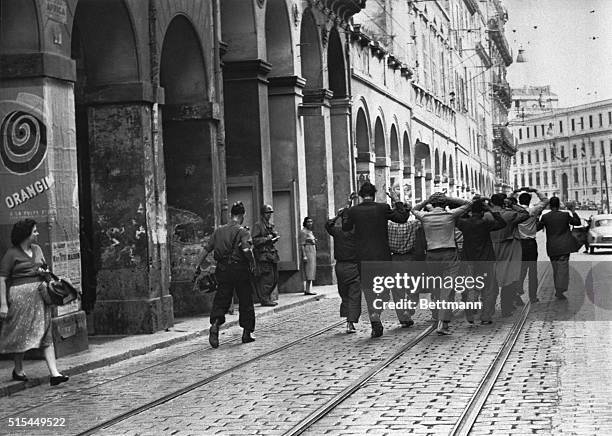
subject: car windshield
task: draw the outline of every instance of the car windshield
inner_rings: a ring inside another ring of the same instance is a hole
[[[612,219],[603,219],[595,221],[595,227],[608,226],[612,226]]]

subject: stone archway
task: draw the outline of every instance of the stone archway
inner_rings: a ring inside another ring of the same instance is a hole
[[[212,105],[208,96],[209,81],[200,40],[190,20],[185,15],[176,15],[170,22],[163,37],[160,60],[160,83],[165,92],[165,101],[162,107],[162,129],[164,148],[163,156],[166,180],[166,193],[168,205],[168,231],[170,247],[171,279],[170,288],[173,298],[174,313],[179,317],[203,312],[211,304],[209,296],[194,295],[190,282],[194,266],[189,262],[185,262],[185,250],[197,250],[208,240],[215,227],[214,160],[214,145],[216,141],[216,121],[207,113]]]

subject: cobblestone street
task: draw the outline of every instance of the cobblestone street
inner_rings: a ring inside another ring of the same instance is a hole
[[[222,332],[220,349],[210,349],[205,336],[75,376],[63,388],[34,387],[0,399],[1,434],[78,434],[136,408],[143,408],[97,431],[101,434],[151,435],[156,434],[204,435],[213,434],[283,434],[430,326],[430,312],[418,311],[413,328],[401,329],[393,312],[384,313],[385,335],[372,340],[364,312],[356,335],[347,335],[337,317],[339,299],[333,295],[262,319],[258,324],[256,343],[239,345],[240,329],[234,326]],[[595,307],[579,288],[570,290],[568,303],[553,298],[550,271],[542,261],[541,302],[533,305],[518,339],[473,426],[470,434],[560,434],[599,435],[612,433],[612,389],[605,382],[612,367],[612,324],[601,307]],[[453,335],[446,337],[429,335],[382,370],[309,428],[305,434],[420,434],[449,435],[519,315],[508,318],[496,318],[494,325],[468,325],[460,312],[452,322]],[[65,428],[8,426],[12,419],[58,417],[65,419]],[[579,253],[576,260],[595,260]],[[164,399],[158,404],[149,404],[156,399]]]

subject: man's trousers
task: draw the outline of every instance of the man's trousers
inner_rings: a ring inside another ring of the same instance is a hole
[[[250,278],[250,274],[246,265],[240,264],[228,265],[222,272],[217,265],[216,278],[219,284],[213,303],[210,319],[211,324],[217,323],[219,326],[225,322],[225,315],[231,304],[233,295],[235,290],[239,303],[239,324],[243,329],[253,332],[255,327],[255,314],[252,295],[253,291]]]
[[[271,303],[272,299],[272,294],[278,283],[278,264],[271,262],[258,262],[258,265],[260,276],[255,278],[256,291],[261,304]]]
[[[567,291],[569,283],[569,260],[570,254],[558,256],[550,256],[550,260],[552,265],[553,271],[554,287],[555,285],[556,295],[560,295]]]
[[[529,287],[529,296],[530,300],[534,300],[537,296],[538,283],[537,266],[538,251],[536,239],[521,239],[522,253],[522,260],[520,278],[519,280],[520,284],[520,288],[522,288],[525,279],[528,273]]]
[[[338,291],[342,301],[340,307],[340,317],[347,318],[347,321],[355,323],[358,322],[361,312],[361,292],[359,266],[358,262],[345,261],[337,261],[335,267],[337,281]]]

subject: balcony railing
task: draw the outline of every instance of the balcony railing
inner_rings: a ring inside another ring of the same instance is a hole
[[[513,60],[512,53],[507,40],[504,33],[504,27],[502,23],[499,18],[493,17],[488,20],[488,27],[491,37],[498,49],[506,66],[512,65]]]
[[[493,133],[494,143],[495,147],[499,149],[506,154],[513,155],[517,152],[517,148],[515,144],[514,136],[508,128],[502,125],[493,125]]]
[[[493,82],[492,86],[494,94],[504,103],[505,107],[509,109],[512,104],[512,91],[510,85],[505,80],[501,81]]]

